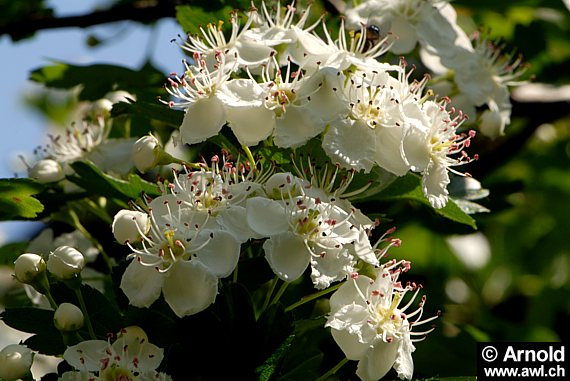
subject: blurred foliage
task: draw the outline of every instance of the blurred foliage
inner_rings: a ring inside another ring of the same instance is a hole
[[[536,129],[520,150],[506,152],[510,155],[477,178],[491,194],[478,202],[492,211],[470,217],[443,210],[444,218],[423,207],[417,196],[417,183],[412,184],[410,197],[392,200],[388,188],[385,198],[371,210],[365,199],[358,201],[374,213],[401,216],[401,220],[386,221],[398,226],[397,236],[402,239],[402,247],[390,251],[393,257],[410,259],[414,265],[413,280],[422,283],[428,296],[427,309],[432,315],[439,308],[443,314],[436,329],[425,342],[418,343],[414,357],[417,377],[471,376],[476,373],[476,342],[481,341],[560,341],[569,339],[566,326],[570,318],[570,246],[567,242],[570,223],[570,107],[565,102],[566,116],[546,123],[537,122],[535,115],[542,110],[542,103],[531,103],[517,109],[506,135],[500,138],[499,144],[482,139],[485,151],[508,146],[510,138],[521,131]],[[500,38],[523,55],[536,82],[562,85],[570,83],[570,13],[561,0],[523,0],[510,2],[491,0],[454,0],[460,22],[470,32],[484,27],[492,38]],[[76,101],[98,99],[108,91],[120,89],[136,94],[138,102],[120,104],[113,109],[113,115],[131,117],[143,124],[157,123],[170,128],[179,124],[180,113],[162,107],[156,100],[156,95],[164,95],[161,86],[167,76],[149,64],[137,70],[107,65],[80,66],[67,63],[55,63],[32,72],[31,79],[52,88],[69,89],[82,84]],[[275,321],[270,309],[265,316],[257,338],[268,348],[267,358],[257,370],[259,377],[277,371],[276,363],[296,363],[300,366],[278,379],[295,379],[295,372],[310,374],[317,371],[320,363],[318,345],[329,344],[333,351],[337,350],[330,338],[315,338],[314,342],[300,342],[287,334],[278,342],[264,343],[264,327],[275,325],[288,330],[310,330],[313,316],[292,328],[289,320]],[[227,11],[235,8],[248,9],[248,1],[194,1],[177,7],[175,17],[186,32],[195,33],[198,25],[227,18]],[[80,184],[96,182],[96,187],[111,188],[120,203],[142,191],[153,192],[152,186],[137,176],[124,183],[107,179],[88,164],[77,163],[75,180]],[[3,210],[2,218],[33,217],[42,210],[33,196],[43,189],[30,182],[17,180],[0,183],[0,201],[17,193],[23,196],[25,211]],[[475,225],[488,241],[491,255],[486,260],[481,249],[475,249],[472,260],[481,260],[476,267],[456,254],[449,243],[450,230],[456,236],[470,236]],[[176,331],[193,338],[199,333],[189,328],[179,331],[177,326],[153,327],[152,310],[143,312],[133,309],[127,322],[137,322],[157,335],[151,338],[158,345]],[[12,19],[21,19],[36,13],[50,13],[42,1],[16,2],[2,1],[0,24]],[[227,312],[231,324],[251,324],[252,315],[245,311],[227,311],[226,298],[240,298],[251,304],[241,288],[223,291],[214,309],[219,312]],[[235,336],[225,337],[220,324],[205,331],[216,335],[208,341],[221,350],[220,356],[230,360],[233,346],[250,338]],[[38,97],[29,103],[52,121],[65,120],[60,116],[52,116],[53,110],[66,110],[49,97]],[[0,250],[6,264],[26,248],[23,243],[13,243]],[[169,353],[167,361],[177,361],[194,356],[203,361],[202,367],[215,366],[197,350],[194,354]],[[303,348],[296,352],[303,360],[282,354],[286,347]],[[198,316],[183,320],[189,327],[202,322]],[[261,278],[263,270],[253,262],[250,270]],[[249,361],[243,354],[231,362]],[[418,181],[406,177],[399,181]],[[317,9],[325,8],[318,2]]]

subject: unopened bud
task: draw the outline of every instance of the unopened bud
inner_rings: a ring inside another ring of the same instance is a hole
[[[146,234],[150,228],[150,220],[148,215],[142,212],[123,209],[118,212],[115,216],[112,225],[112,231],[117,241],[122,244],[129,242],[135,242],[141,239],[141,234]]]
[[[46,263],[43,258],[39,255],[31,253],[26,253],[19,256],[14,263],[15,271],[15,277],[19,282],[27,284],[32,284],[45,272],[46,268]]]
[[[44,159],[37,162],[33,166],[28,169],[28,176],[31,178],[36,180],[41,183],[47,183],[56,182],[66,178],[62,167],[57,161],[50,159]]]
[[[58,330],[67,332],[71,331],[75,331],[79,329],[83,326],[84,322],[84,316],[80,308],[70,303],[61,303],[57,309],[54,314],[54,325]]]
[[[159,141],[153,135],[148,135],[140,138],[134,144],[132,152],[132,158],[135,166],[139,171],[143,173],[156,167],[159,163],[162,151],[162,148]]]
[[[81,272],[85,264],[85,259],[82,253],[74,248],[67,246],[60,246],[51,253],[48,258],[47,265],[47,270],[58,278],[63,280],[72,278]]]
[[[31,350],[24,346],[16,344],[10,344],[0,351],[0,379],[7,381],[17,380],[23,378],[30,373],[30,369],[33,361],[33,355]]]

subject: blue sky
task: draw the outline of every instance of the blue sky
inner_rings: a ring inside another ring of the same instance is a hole
[[[0,142],[0,178],[13,177],[19,164],[18,154],[29,155],[36,146],[44,142],[47,123],[43,117],[24,106],[23,98],[25,94],[35,90],[38,86],[28,80],[29,73],[36,68],[49,64],[50,60],[59,60],[76,64],[105,63],[117,64],[133,68],[139,67],[146,59],[148,42],[152,40],[153,45],[151,61],[167,76],[170,72],[179,70],[182,55],[178,46],[169,41],[183,33],[174,20],[166,19],[158,22],[154,28],[145,27],[135,23],[125,22],[85,29],[73,28],[40,32],[30,39],[13,43],[8,36],[0,37],[0,56],[2,60],[0,74],[0,130],[4,134]],[[100,4],[105,2],[93,0],[55,0],[50,2],[55,9],[57,15],[69,15],[82,14],[92,8],[93,4]],[[0,222],[0,242],[25,239],[30,227],[28,223]],[[84,42],[90,34],[109,39],[106,43],[94,48],[88,48]]]

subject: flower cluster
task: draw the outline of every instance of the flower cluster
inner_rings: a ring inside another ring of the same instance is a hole
[[[450,173],[465,176],[455,168],[478,158],[465,152],[475,136],[458,104],[472,108],[486,105],[484,134],[499,135],[509,120],[508,85],[520,76],[519,61],[500,55],[484,37],[474,45],[456,23],[454,10],[447,2],[434,0],[367,0],[346,8],[337,33],[331,32],[323,16],[312,23],[308,9],[299,13],[294,3],[272,9],[263,2],[243,15],[233,11],[228,32],[221,23],[206,25],[181,45],[189,56],[182,73],[168,76],[163,102],[179,112],[172,112],[162,105],[164,114],[180,116],[181,126],[174,132],[159,127],[143,136],[112,137],[111,97],[93,103],[90,117],[35,152],[38,159],[27,171],[49,196],[66,195],[70,189],[56,185],[69,179],[87,187],[69,200],[53,217],[72,226],[74,231],[55,238],[47,228],[14,263],[15,278],[46,298],[53,313],[50,321],[62,335],[63,358],[74,370],[57,375],[64,380],[170,380],[176,370],[164,352],[175,358],[182,342],[163,349],[151,343],[139,324],[166,332],[179,331],[183,341],[197,334],[192,323],[213,327],[225,318],[222,310],[243,292],[249,299],[229,314],[251,307],[245,315],[264,328],[256,327],[252,340],[268,325],[266,314],[286,312],[332,293],[319,317],[348,360],[358,361],[356,375],[366,381],[380,380],[392,367],[403,380],[412,378],[414,342],[423,339],[433,328],[419,332],[412,329],[438,317],[422,319],[425,297],[412,309],[422,286],[398,280],[411,266],[409,261],[386,259],[389,250],[402,244],[378,219],[382,211],[359,209],[359,197],[370,200],[405,176],[416,184],[416,198],[442,213],[450,200]],[[419,42],[422,61],[436,73],[440,67],[454,72],[452,89],[459,102],[435,94],[428,75],[421,76],[404,58],[392,55],[410,52]],[[10,377],[27,374],[32,358],[26,348],[9,348]],[[167,151],[160,139],[171,139],[201,151],[190,158]],[[267,270],[245,286],[237,274],[243,263]],[[277,305],[288,287],[311,292],[287,307]],[[87,267],[97,267],[98,286],[87,285],[81,274]],[[279,335],[264,340],[262,345],[275,345],[286,338]],[[97,313],[97,303],[119,296]],[[83,174],[73,162],[90,161]],[[81,222],[94,222],[100,228],[91,232]],[[222,154],[203,159],[212,146]],[[122,328],[115,341],[105,337]],[[287,351],[284,344],[267,352]],[[392,193],[409,193],[394,186]]]
[[[269,139],[279,148],[297,148],[316,136],[322,136],[322,146],[332,161],[343,167],[369,172],[376,165],[400,177],[411,171],[423,174],[424,192],[434,207],[441,208],[447,203],[450,167],[472,161],[465,151],[475,133],[460,129],[467,116],[449,105],[449,98],[436,98],[430,90],[425,90],[428,79],[414,80],[403,59],[398,66],[378,61],[380,56],[395,45],[392,36],[375,39],[368,38],[375,32],[361,23],[357,30],[349,30],[342,22],[337,39],[330,37],[324,21],[305,27],[307,12],[302,13],[298,22],[294,23],[296,9],[293,4],[288,5],[284,14],[279,9],[272,15],[263,4],[262,11],[250,10],[246,24],[242,27],[236,14],[231,17],[232,33],[230,41],[225,39],[219,26],[209,25],[201,37],[192,37],[183,47],[194,54],[191,62],[185,62],[185,72],[181,75],[173,74],[166,89],[175,98],[167,103],[186,112],[180,129],[182,143],[195,144],[217,135],[226,123],[242,145],[251,146]],[[322,40],[316,32],[320,23],[326,38]]]

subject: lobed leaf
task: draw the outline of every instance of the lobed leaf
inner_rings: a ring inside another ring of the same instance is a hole
[[[37,217],[39,213],[43,211],[44,207],[40,201],[32,196],[41,192],[45,188],[42,184],[30,179],[22,179],[15,178],[11,179],[0,179],[0,220],[27,219],[31,219]]]

